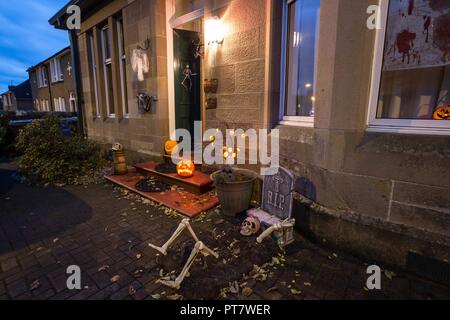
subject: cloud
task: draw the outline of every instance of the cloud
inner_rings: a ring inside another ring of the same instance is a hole
[[[68,39],[67,32],[54,29],[48,22],[49,18],[65,5],[68,0],[22,0],[18,3],[13,5],[10,1],[0,1],[0,91],[3,92],[12,81],[16,82],[27,78],[26,70],[31,66],[36,64],[60,50],[68,45]]]

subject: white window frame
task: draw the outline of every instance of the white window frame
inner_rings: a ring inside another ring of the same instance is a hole
[[[372,70],[371,88],[370,92],[369,109],[367,122],[368,126],[367,131],[372,132],[403,133],[411,134],[450,135],[450,121],[411,119],[383,119],[377,118],[378,103],[379,97],[379,92],[381,84],[382,69],[384,52],[384,42],[385,44],[387,22],[390,0],[379,0],[380,9],[381,29],[376,31],[375,49]]]
[[[48,81],[44,66],[40,66],[39,68],[38,66],[37,73],[38,87],[41,88],[47,87],[48,85]]]
[[[300,0],[283,0],[282,21],[282,33],[281,68],[281,73],[280,77],[281,81],[280,88],[280,94],[279,123],[283,125],[297,126],[302,127],[314,127],[315,116],[310,117],[302,116],[285,116],[286,102],[286,92],[287,88],[286,86],[287,76],[288,72],[287,67],[288,60],[287,59],[289,35],[288,34],[289,27],[288,26],[289,22],[288,20],[289,14],[288,10],[290,5],[296,1],[302,1]],[[320,20],[319,23],[319,27],[316,31],[317,39],[316,46],[315,69],[317,69],[318,62],[317,58],[318,48],[317,49],[318,44],[320,29]],[[315,80],[314,82],[314,86],[318,86]]]
[[[54,83],[63,81],[63,74],[61,70],[61,61],[59,57],[55,58],[54,58],[50,61],[51,79],[52,83]]]
[[[116,20],[118,41],[117,40],[118,45],[119,69],[121,89],[121,93],[123,113],[123,117],[129,117],[129,110],[127,102],[126,77],[126,68],[125,70],[126,62],[126,54],[123,50],[123,44],[122,42],[124,38],[123,29],[124,28],[123,23],[123,18]]]
[[[60,106],[59,104],[60,102],[58,98],[53,98],[54,102],[53,100],[54,106],[54,111],[56,112],[60,112],[61,110],[60,111]]]
[[[73,92],[70,92],[69,99],[69,106],[70,112],[76,112],[76,100],[75,96]]]
[[[108,25],[107,25],[101,29],[101,35],[102,57],[102,58],[104,65],[103,72],[104,70],[104,77],[105,91],[107,112],[109,118],[115,118],[115,114],[114,110],[111,110],[111,103],[109,95],[109,84],[108,79],[107,66],[111,66],[112,62],[112,61],[111,57],[107,58],[106,59],[106,54],[105,31],[109,31],[110,40],[112,36],[111,30],[110,30]],[[113,48],[109,47],[110,54],[110,56]]]
[[[59,100],[60,111],[62,112],[66,112],[67,111],[66,108],[65,98],[63,97],[59,97],[58,101]]]
[[[97,72],[98,70],[95,57],[94,36],[91,32],[88,36],[89,37],[90,55],[91,55],[92,67],[93,80],[94,88],[95,105],[96,115],[97,117],[101,117],[101,115],[99,105],[99,101],[98,84],[97,80],[98,80],[97,76]]]

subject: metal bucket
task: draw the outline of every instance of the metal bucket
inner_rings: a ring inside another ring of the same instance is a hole
[[[249,208],[251,203],[254,182],[257,178],[257,174],[252,171],[244,169],[234,169],[235,172],[243,174],[248,177],[249,177],[249,181],[228,182],[222,183],[215,186],[221,205],[223,213],[228,216],[234,216],[239,213],[243,212]],[[214,176],[222,171],[217,171],[212,174],[211,177],[214,181]]]

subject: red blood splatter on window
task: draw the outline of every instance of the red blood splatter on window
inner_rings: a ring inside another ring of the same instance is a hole
[[[402,58],[402,62],[405,62],[405,58],[407,58],[407,62],[409,65],[410,61],[411,50],[414,46],[414,41],[416,38],[416,33],[413,33],[407,30],[403,30],[403,31],[397,34],[396,45],[399,52],[403,55]]]

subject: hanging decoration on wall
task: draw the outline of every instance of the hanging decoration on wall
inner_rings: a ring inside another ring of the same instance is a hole
[[[193,73],[191,68],[190,67],[189,63],[183,71],[184,78],[182,82],[181,83],[183,87],[185,87],[190,93],[192,90],[193,83],[192,79],[192,76],[196,76],[198,75],[197,73]]]
[[[72,67],[69,61],[67,64],[67,69],[66,69],[68,73],[69,76],[71,76]]]
[[[150,70],[149,62],[147,53],[145,51],[142,47],[138,46],[138,48],[133,50],[131,62],[132,64],[132,70],[136,73],[138,81],[142,82],[143,80],[144,82],[144,74],[149,72]]]
[[[143,110],[145,112],[150,112],[153,104],[153,102],[159,101],[158,100],[157,96],[151,96],[147,93],[145,92],[141,92],[137,95],[138,105],[139,109]]]
[[[443,106],[439,107],[434,111],[433,118],[436,120],[450,120],[450,105],[446,105],[448,106]]]
[[[197,41],[193,40],[192,43],[193,55],[195,59],[202,58],[204,57],[204,44],[202,44],[200,39],[197,39]]]

